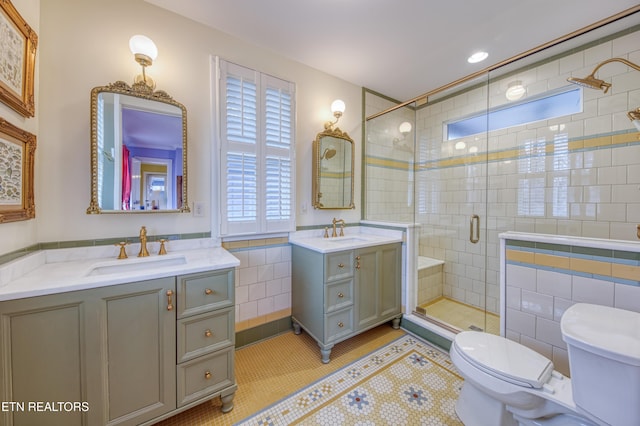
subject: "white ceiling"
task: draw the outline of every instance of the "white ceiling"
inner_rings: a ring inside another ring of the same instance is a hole
[[[331,0],[146,0],[151,3],[345,80],[399,100],[408,100],[599,21],[639,4],[635,0]],[[470,65],[465,59],[476,50],[486,50],[490,57],[480,64]]]

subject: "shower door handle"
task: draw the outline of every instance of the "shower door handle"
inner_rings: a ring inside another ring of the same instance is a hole
[[[478,243],[480,236],[479,232],[480,218],[478,215],[475,214],[471,216],[470,223],[470,232],[469,239],[472,244]]]

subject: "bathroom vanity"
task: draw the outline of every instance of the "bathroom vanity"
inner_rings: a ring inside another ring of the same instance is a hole
[[[22,403],[13,410],[0,413],[3,424],[92,425],[128,425],[151,424],[187,408],[219,396],[225,413],[233,408],[233,398],[237,387],[234,376],[234,271],[239,261],[223,249],[212,247],[159,256],[119,260],[84,259],[61,262],[37,262],[40,266],[0,287],[0,400]]]
[[[299,334],[302,328],[319,343],[322,363],[329,363],[331,350],[335,344],[388,321],[393,321],[394,328],[398,328],[401,315],[401,266],[402,252],[401,235],[350,234],[345,237],[325,238],[320,237],[302,238],[291,238],[292,248],[292,317],[295,334]]]

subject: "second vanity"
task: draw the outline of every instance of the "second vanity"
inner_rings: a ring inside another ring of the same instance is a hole
[[[401,315],[402,232],[380,230],[364,227],[347,228],[344,236],[330,237],[325,238],[316,231],[297,232],[290,237],[292,248],[292,317],[295,334],[299,334],[302,328],[319,343],[322,363],[330,363],[330,353],[335,344],[385,322],[392,321],[394,328],[398,328]]]
[[[113,247],[47,250],[28,255],[0,268],[0,400],[14,402],[13,409],[0,413],[1,424],[93,425],[128,425],[151,424],[187,408],[219,396],[222,401],[222,411],[231,411],[236,387],[234,372],[234,273],[239,261],[224,249],[212,246],[207,239],[188,243],[180,250],[181,241],[171,242],[173,252],[166,255],[116,260]]]

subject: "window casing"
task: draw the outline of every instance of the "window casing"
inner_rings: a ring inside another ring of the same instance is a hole
[[[295,203],[294,172],[295,136],[295,84],[230,62],[220,60],[219,65],[219,94],[218,109],[220,113],[221,147],[220,163],[221,181],[221,236],[286,232],[295,231],[294,207]]]

